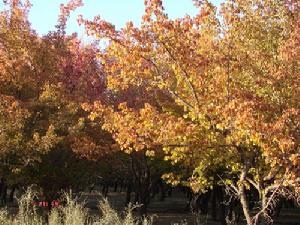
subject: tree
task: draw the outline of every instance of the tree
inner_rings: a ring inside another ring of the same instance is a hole
[[[85,24],[88,34],[94,35],[99,39],[109,39],[111,44],[104,50],[99,52],[98,56],[104,71],[108,76],[108,85],[111,90],[124,91],[134,87],[148,90],[150,102],[144,97],[145,106],[133,107],[123,103],[117,107],[108,107],[98,101],[91,107],[84,106],[91,111],[90,118],[103,117],[105,121],[103,127],[112,133],[114,138],[126,152],[164,149],[165,158],[176,164],[180,163],[193,168],[186,182],[196,191],[203,191],[217,181],[226,184],[241,202],[247,224],[256,224],[260,218],[270,219],[270,213],[274,199],[289,188],[299,188],[299,182],[296,178],[299,174],[299,103],[296,99],[299,94],[299,65],[297,61],[287,59],[282,55],[298,55],[298,48],[292,48],[291,53],[283,53],[284,46],[297,43],[298,33],[297,3],[280,1],[227,1],[222,8],[222,21],[216,17],[216,8],[207,1],[195,2],[200,12],[194,17],[187,16],[183,18],[172,20],[165,14],[160,0],[145,1],[145,14],[140,28],[134,27],[130,21],[120,32],[111,24],[96,16],[94,21],[80,20]],[[261,202],[261,210],[255,217],[250,216],[249,201],[246,196],[246,191],[251,185],[258,190]],[[179,178],[183,175],[168,174],[166,178]],[[169,100],[169,106],[158,100],[162,97]],[[225,169],[220,174],[220,167]]]
[[[40,153],[50,150],[59,140],[51,123],[45,123],[42,127],[36,126],[31,122],[34,113],[32,109],[33,104],[41,90],[42,74],[41,72],[44,65],[40,65],[38,59],[39,47],[42,47],[40,41],[35,34],[30,28],[27,19],[28,10],[30,6],[28,2],[22,3],[19,1],[7,1],[9,9],[2,11],[0,17],[1,28],[0,39],[0,55],[1,59],[0,64],[1,71],[0,76],[1,115],[0,119],[1,127],[1,139],[0,143],[1,149],[1,158],[5,161],[14,161],[15,166],[25,165],[37,159]]]
[[[4,171],[0,176],[16,176],[23,177],[28,185],[28,180],[41,182],[38,175],[28,178],[26,171],[33,171],[39,168],[43,171],[42,178],[48,171],[49,167],[45,166],[57,157],[56,152],[69,153],[72,149],[77,136],[88,136],[82,131],[88,130],[89,124],[84,122],[85,113],[79,105],[83,102],[89,102],[100,99],[105,100],[104,94],[105,80],[95,59],[96,50],[93,44],[83,46],[82,42],[74,35],[69,36],[65,34],[65,25],[70,12],[81,5],[81,1],[72,1],[65,6],[61,4],[61,13],[56,31],[50,33],[43,37],[39,37],[31,28],[27,18],[30,7],[29,1],[14,1],[5,2],[5,8],[0,15],[1,30],[0,35],[0,123],[1,127],[0,134],[0,158],[3,163],[0,168]],[[61,186],[58,181],[57,186]]]

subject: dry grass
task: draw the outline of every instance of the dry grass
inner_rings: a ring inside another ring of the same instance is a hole
[[[19,209],[17,214],[13,217],[8,213],[7,209],[0,209],[0,225],[42,225],[46,224],[53,225],[152,225],[152,218],[146,218],[142,220],[135,217],[132,213],[133,209],[137,207],[137,206],[130,207],[125,211],[123,216],[121,215],[110,206],[108,201],[104,200],[100,201],[99,205],[102,216],[97,216],[91,217],[83,206],[83,205],[77,202],[72,198],[72,194],[65,194],[65,206],[61,206],[57,208],[52,209],[50,213],[46,215],[36,206],[32,206],[32,201],[36,193],[30,188],[19,200]],[[46,222],[46,218],[48,218],[48,222]]]

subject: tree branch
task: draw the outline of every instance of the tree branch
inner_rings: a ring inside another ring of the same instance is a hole
[[[197,104],[198,108],[199,108],[200,105],[199,100],[197,94],[195,90],[195,88],[191,82],[190,82],[188,73],[187,72],[178,62],[171,52],[170,51],[164,42],[161,41],[160,43],[161,43],[171,58],[174,62],[175,63],[179,66],[182,71],[186,81],[190,89]]]
[[[249,178],[246,178],[246,180],[250,183],[258,190],[259,190],[259,184],[257,183],[253,180]]]

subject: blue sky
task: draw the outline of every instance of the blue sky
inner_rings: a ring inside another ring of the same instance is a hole
[[[92,19],[94,16],[99,15],[106,20],[113,23],[118,28],[123,27],[126,22],[130,20],[134,22],[135,25],[139,25],[140,18],[143,14],[144,10],[143,0],[83,0],[85,5],[72,13],[67,25],[67,32],[69,33],[78,32],[81,37],[84,33],[83,28],[78,26],[76,19],[79,14],[84,15],[84,18]],[[31,0],[32,6],[29,17],[33,29],[35,29],[40,35],[47,34],[49,30],[54,30],[55,25],[56,25],[59,12],[59,4],[68,2],[68,0]],[[181,17],[187,14],[194,15],[198,12],[193,5],[191,0],[164,0],[164,5],[168,15],[172,18]],[[219,5],[222,0],[214,0],[212,1],[215,5]],[[1,0],[0,7],[3,7]]]

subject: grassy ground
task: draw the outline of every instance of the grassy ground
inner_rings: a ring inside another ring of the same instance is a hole
[[[158,196],[151,201],[148,208],[149,216],[153,216],[153,223],[156,225],[185,224],[192,225],[197,225],[196,221],[196,217],[191,213],[186,211],[187,201],[186,196],[179,192],[175,192],[171,197],[167,197],[164,201],[160,201]],[[300,208],[291,208],[287,209],[283,208],[281,212],[279,217],[274,219],[274,225],[300,225]],[[112,207],[119,211],[123,210],[125,199],[125,192],[110,192],[107,197]],[[89,211],[92,213],[98,213],[97,207],[97,199],[99,196],[94,192],[90,193],[84,193],[81,198],[87,202],[86,206],[92,209]],[[209,215],[202,215],[199,217],[197,217],[201,225],[219,225],[220,222],[213,221]],[[243,221],[241,221],[241,225],[246,223]],[[134,197],[132,194],[132,200]]]
[[[200,225],[218,225],[220,222],[213,221],[209,215],[196,216],[186,211],[187,199],[182,193],[178,192],[173,193],[172,197],[168,197],[164,201],[160,201],[158,196],[151,201],[148,210],[150,220],[140,221],[140,223],[136,222],[139,214],[135,211],[130,210],[125,213],[120,213],[124,211],[125,196],[125,192],[112,192],[107,195],[108,202],[102,202],[101,209],[98,206],[103,198],[96,192],[86,193],[81,194],[77,201],[72,201],[70,197],[67,197],[67,206],[52,211],[48,219],[50,225],[81,225],[85,223],[82,221],[89,221],[88,225],[134,225],[141,224],[148,225],[152,224],[157,225]],[[19,209],[12,205],[6,210],[0,210],[0,225],[40,225],[46,223],[40,219],[41,209],[38,213],[39,208],[35,213],[30,207],[30,203],[32,200],[32,195],[27,195],[22,200]],[[274,225],[300,225],[300,208],[294,208],[292,209],[283,209],[279,217],[275,219]],[[9,215],[15,215],[14,219]],[[241,221],[241,225],[246,223]],[[131,199],[135,199],[133,195]]]

